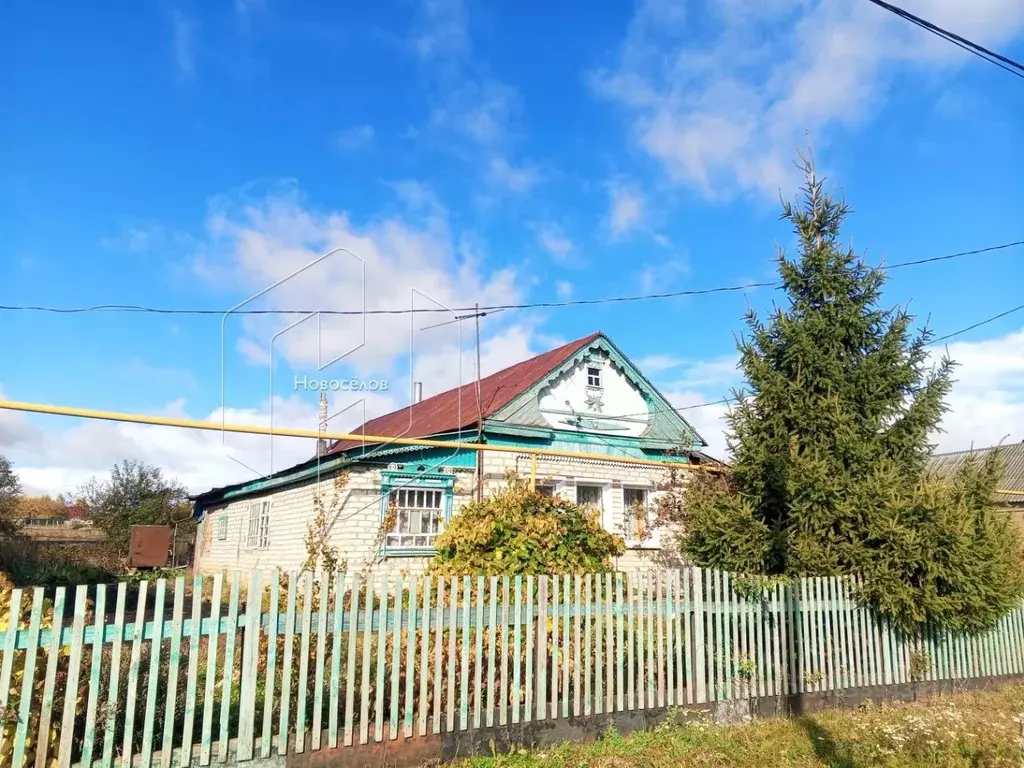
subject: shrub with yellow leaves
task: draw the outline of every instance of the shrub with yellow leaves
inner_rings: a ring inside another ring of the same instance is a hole
[[[482,500],[468,504],[448,522],[436,542],[437,553],[430,566],[431,573],[447,575],[476,574],[607,573],[611,568],[611,558],[622,554],[626,548],[622,538],[603,529],[596,513],[562,498],[544,495],[530,489],[526,481],[510,474],[506,487]]]

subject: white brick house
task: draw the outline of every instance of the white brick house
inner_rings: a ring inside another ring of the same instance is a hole
[[[534,458],[516,449],[526,447],[608,456],[600,459],[545,455],[535,458],[538,489],[599,508],[604,527],[625,537],[628,550],[616,565],[622,570],[640,565],[644,558],[666,558],[658,532],[637,538],[638,522],[624,511],[631,506],[654,511],[655,487],[665,476],[665,467],[622,461],[626,457],[683,463],[713,462],[698,450],[707,444],[607,337],[599,332],[495,373],[479,382],[483,442],[508,448],[495,452],[337,441],[325,455],[256,481],[215,489],[192,498],[199,523],[195,567],[202,571],[266,568],[299,569],[306,557],[304,539],[315,512],[314,495],[318,493],[329,510],[329,537],[353,571],[372,561],[375,572],[422,571],[432,555],[432,539],[461,505],[504,484],[507,470],[529,478]],[[430,437],[456,442],[476,442],[478,433],[476,382],[426,399],[363,424],[355,433],[377,436]],[[381,522],[392,501],[399,512],[395,527],[385,533]],[[344,487],[336,490],[335,479],[341,471],[349,475]]]

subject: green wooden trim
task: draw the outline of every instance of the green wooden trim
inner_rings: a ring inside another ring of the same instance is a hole
[[[686,419],[680,415],[654,385],[608,337],[601,333],[590,343],[582,346],[571,356],[533,383],[530,387],[492,415],[490,421],[515,423],[515,415],[523,406],[535,403],[539,392],[555,379],[579,365],[592,350],[601,349],[616,368],[641,392],[656,421],[670,426],[669,431],[691,436],[695,447],[705,447],[707,443]]]

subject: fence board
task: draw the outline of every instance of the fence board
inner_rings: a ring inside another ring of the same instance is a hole
[[[136,704],[137,690],[141,660],[142,638],[145,621],[145,609],[148,587],[148,582],[143,581],[139,586],[135,626],[134,628],[128,675],[128,689],[125,710],[125,720],[122,753],[122,764],[131,766],[135,716],[137,708]]]
[[[281,703],[279,719],[278,755],[283,756],[287,753],[290,718],[292,664],[298,583],[298,576],[293,570],[288,577],[288,591],[284,632],[284,645],[282,661]]]
[[[72,742],[78,692],[78,683],[81,666],[87,592],[89,587],[80,584],[76,589],[72,639],[65,690],[58,756],[58,768],[69,768],[72,756]]]
[[[193,738],[193,732],[195,715],[198,666],[200,651],[200,639],[199,635],[201,616],[203,585],[204,580],[202,575],[196,575],[193,580],[193,594],[191,614],[192,621],[189,636],[189,658],[186,685],[186,696],[183,715],[183,725],[182,746],[179,762],[179,768],[186,768],[191,764],[194,751]]]
[[[154,721],[157,704],[156,698],[160,664],[160,660],[162,653],[162,630],[166,592],[166,579],[157,579],[154,600],[153,616],[154,634],[149,646],[150,658],[146,704],[141,753],[142,766],[151,766]]]
[[[270,756],[272,740],[272,724],[274,707],[277,653],[277,640],[279,632],[280,571],[274,570],[270,577],[269,617],[267,661],[265,675],[265,695],[263,717],[263,726],[260,751],[261,757],[266,758]]]
[[[358,638],[357,623],[359,612],[360,584],[356,576],[352,575],[346,579],[350,592],[349,616],[350,620],[348,633],[345,704],[344,719],[344,742],[345,746],[352,746],[354,737],[355,703],[355,685],[357,669],[357,646]]]
[[[614,581],[614,599],[617,617],[616,622],[616,641],[615,646],[616,652],[615,661],[616,683],[616,711],[623,711],[625,707],[624,674],[624,665],[625,651],[624,647],[625,635],[625,614],[623,600],[623,580],[621,574],[616,574]]]
[[[86,766],[92,765],[95,742],[95,727],[100,688],[103,654],[103,628],[106,618],[106,585],[101,584],[96,586],[96,592],[94,608],[94,640],[92,644],[89,683],[89,692],[86,705],[86,716],[81,757],[81,763]],[[0,673],[0,696],[4,696],[9,688],[9,678]],[[20,603],[21,590],[14,590]],[[7,702],[0,698],[0,707],[4,707]],[[2,736],[0,736],[0,752],[3,749]],[[12,595],[12,607],[15,599]],[[170,765],[169,760],[164,765]]]
[[[33,593],[29,626],[29,643],[27,648],[19,702],[18,721],[16,726],[12,756],[12,765],[22,766],[28,738],[29,720],[32,704],[37,652],[43,604],[43,588],[34,588]]]
[[[706,684],[707,667],[706,662],[706,637],[704,593],[706,579],[706,573],[704,569],[696,569],[690,572],[693,578],[692,588],[694,612],[693,616],[694,660],[695,694],[697,703],[704,703],[709,699]],[[687,643],[687,651],[690,652],[691,644]]]
[[[415,718],[414,699],[415,687],[416,683],[415,666],[419,621],[418,612],[418,578],[412,578],[409,583],[408,602],[406,662],[405,679],[405,712],[403,733],[405,738],[412,738]],[[341,631],[340,626],[336,631],[340,637]],[[429,606],[424,612],[429,612]]]
[[[338,746],[339,724],[339,702],[341,686],[341,661],[344,613],[344,597],[346,593],[346,586],[345,576],[341,574],[336,574],[334,580],[334,612],[332,630],[331,661],[329,690],[328,713],[328,746],[333,749]],[[272,673],[268,673],[268,684],[272,678]],[[274,642],[272,636],[269,640],[271,648]]]
[[[50,731],[57,665],[60,653],[60,646],[55,643],[50,645],[48,653],[47,665],[45,670],[43,695],[40,710],[38,734],[36,740],[36,768],[45,768],[47,757]],[[63,613],[66,591],[66,587],[57,587],[53,607],[52,630],[55,635],[59,636]]]
[[[353,745],[357,723],[360,743],[368,743],[371,720],[374,741],[493,726],[514,723],[795,692],[827,692],[920,680],[938,682],[1019,674],[1024,670],[1024,603],[1006,614],[988,631],[975,635],[951,634],[929,623],[908,634],[881,619],[856,598],[860,584],[857,578],[821,577],[774,584],[763,590],[741,589],[736,575],[687,567],[681,570],[513,577],[488,577],[452,576],[434,581],[429,577],[404,577],[370,584],[356,576],[291,575],[283,611],[279,574],[249,573],[245,607],[239,605],[240,573],[214,575],[209,617],[203,617],[202,577],[193,577],[191,615],[185,618],[186,579],[173,580],[173,605],[164,580],[140,583],[130,621],[125,610],[127,585],[119,585],[112,621],[106,617],[107,589],[96,587],[96,619],[87,621],[88,586],[75,587],[73,617],[62,620],[66,590],[57,590],[52,627],[43,628],[44,592],[33,591],[28,627],[18,627],[26,593],[12,590],[9,626],[0,636],[0,705],[6,704],[15,668],[27,654],[13,747],[21,768],[30,746],[56,739],[49,749],[31,750],[37,766],[94,768],[97,758],[107,767],[124,758],[133,766],[149,766],[158,749],[160,767],[210,764],[217,739],[216,762],[270,757],[276,741],[278,756],[308,751],[312,760],[323,746]],[[89,680],[84,713],[76,712],[81,676]],[[95,731],[104,695],[111,717]],[[111,665],[108,685],[104,682],[105,652]],[[195,728],[196,706],[202,707],[202,728]],[[126,641],[131,648],[127,666],[121,663]],[[261,632],[268,633],[264,663]]]
[[[311,741],[311,750],[319,750],[321,745],[322,733],[323,686],[326,663],[326,642],[327,626],[330,591],[330,578],[328,573],[321,573],[318,581],[319,591],[316,639],[316,650],[314,680],[314,688]]]
[[[442,649],[445,595],[445,587],[446,581],[442,576],[437,579],[437,607],[434,631],[434,670],[433,693],[432,725],[434,734],[440,733],[441,727],[442,672]]]
[[[482,722],[483,697],[482,686],[482,673],[484,654],[483,638],[484,634],[484,623],[485,583],[483,575],[478,575],[477,579],[476,600],[475,643],[476,654],[473,664],[474,670],[474,701],[473,728],[480,729]],[[546,677],[541,677],[542,684]]]
[[[498,595],[498,579],[495,575],[489,578],[489,611],[488,644],[489,652],[487,658],[487,697],[485,701],[486,713],[486,726],[491,728],[494,724],[494,712],[496,700],[496,682],[495,661],[498,656],[496,616]]]
[[[468,728],[469,716],[469,689],[471,677],[470,672],[471,624],[471,577],[465,575],[462,580],[462,598],[461,665],[459,699],[459,730],[463,731]],[[530,686],[534,683],[532,676],[528,675]]]
[[[393,740],[398,738],[400,719],[399,703],[400,699],[400,677],[402,653],[402,603],[406,593],[405,579],[400,575],[396,579],[395,601],[392,610],[392,621],[393,625],[391,646],[392,650],[391,663],[391,697],[387,720],[389,737]]]
[[[628,630],[627,643],[627,708],[632,711],[638,706],[635,699],[636,683],[635,649],[636,629],[636,619],[634,607],[636,602],[636,578],[634,574],[628,574],[626,586],[627,612],[627,626]],[[577,605],[578,603],[578,589],[577,591]]]
[[[454,575],[450,578],[448,594],[448,605],[449,613],[447,625],[448,632],[447,645],[447,694],[446,719],[445,726],[448,733],[455,732],[456,675],[457,673],[456,664],[458,601],[458,578]]]
[[[552,576],[551,587],[552,621],[551,637],[550,688],[549,696],[550,718],[557,719],[558,713],[560,669],[559,665],[560,613],[559,591],[560,587],[560,577],[556,574]]]
[[[425,736],[427,732],[428,700],[429,690],[429,654],[431,631],[431,578],[428,574],[424,579],[423,586],[421,650],[420,651],[419,702],[419,721],[418,732],[420,736]],[[350,652],[354,655],[354,644]]]
[[[570,604],[571,587],[570,578],[567,574],[563,580],[563,600],[566,612],[563,623],[562,632],[563,663],[562,668],[562,716],[566,718],[569,716],[570,696]]]
[[[178,671],[180,663],[182,626],[185,592],[185,578],[180,576],[175,579],[173,610],[171,624],[172,628],[169,652],[168,675],[164,716],[164,729],[161,746],[161,765],[170,768],[172,761],[173,735],[177,701],[178,679]]]
[[[306,744],[307,707],[311,633],[312,623],[313,591],[313,577],[311,573],[304,573],[302,577],[302,607],[300,637],[299,668],[297,682],[295,739],[293,749],[296,754],[305,752]]]
[[[376,674],[374,720],[374,738],[376,742],[382,742],[385,736],[384,729],[384,705],[386,658],[386,637],[387,631],[386,620],[390,591],[390,578],[385,578],[383,585],[379,584],[378,600],[379,608],[377,612],[379,617],[376,632]]]
[[[118,697],[122,647],[123,643],[123,630],[119,629],[115,634],[111,651],[111,663],[107,702],[107,710],[109,714],[105,725],[102,763],[105,768],[113,763],[113,742],[119,705]],[[126,585],[122,582],[118,586],[115,604],[115,627],[123,627],[124,621],[126,598]],[[19,761],[15,760],[13,765],[19,765]],[[26,677],[30,676],[26,670]]]
[[[370,683],[372,640],[372,621],[375,598],[373,582],[367,581],[365,585],[365,595],[361,677],[359,721],[359,744],[366,744],[369,738],[370,700]]]
[[[600,575],[595,575],[592,581],[593,590],[588,597],[588,606],[591,612],[594,636],[594,663],[591,669],[594,681],[593,694],[593,713],[598,714],[603,713],[603,670],[603,621],[602,598],[602,584]]]
[[[508,645],[508,620],[510,605],[510,581],[509,576],[505,575],[502,580],[501,641],[503,656],[507,655]],[[503,659],[500,671],[501,680],[500,697],[499,723],[502,727],[508,724],[509,686],[508,674],[508,663]]]
[[[0,710],[6,711],[8,703],[18,632],[21,613],[22,589],[14,587],[10,596],[7,628],[4,637],[2,663],[0,663]],[[3,753],[6,745],[6,729],[0,727],[0,753]]]

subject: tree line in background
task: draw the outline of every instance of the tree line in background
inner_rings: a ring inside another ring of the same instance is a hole
[[[106,480],[92,478],[74,493],[55,497],[25,495],[12,463],[0,455],[0,570],[9,574],[16,585],[50,585],[109,580],[123,575],[127,570],[130,530],[133,525],[178,525],[180,535],[190,536],[194,530],[187,490],[178,481],[166,478],[159,468],[135,460],[125,460],[115,466]],[[51,518],[67,518],[72,514],[88,521],[104,534],[100,544],[86,546],[31,540],[24,532],[24,521]]]

